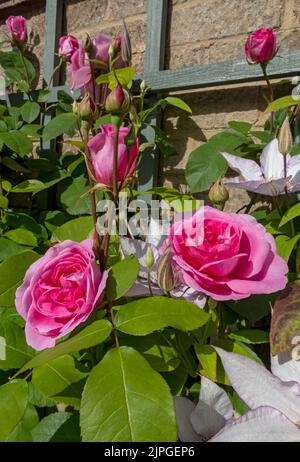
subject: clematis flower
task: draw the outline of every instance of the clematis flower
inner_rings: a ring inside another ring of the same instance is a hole
[[[146,262],[148,248],[151,248],[154,260],[150,273],[151,287],[153,295],[162,295],[165,293],[159,288],[157,277],[158,263],[161,257],[161,250],[165,237],[166,236],[161,235],[158,222],[151,219],[147,237],[145,241],[123,237],[121,237],[121,245],[124,256],[135,255],[139,262],[140,266],[140,270],[138,279],[127,293],[126,296],[131,297],[150,296],[148,281],[148,270]],[[200,308],[204,308],[206,301],[206,296],[202,293],[191,288],[186,285],[179,282],[175,288],[170,292],[172,297],[183,298],[188,301],[195,303]]]
[[[300,442],[300,431],[299,427],[300,409],[300,363],[285,357],[275,357],[272,361],[272,374],[263,366],[244,356],[225,351],[220,348],[215,348],[221,358],[223,365],[233,387],[238,394],[251,409],[242,417],[234,418],[232,406],[224,390],[204,377],[201,378],[201,387],[198,405],[183,397],[175,398],[177,424],[180,440],[186,442],[206,441],[219,442]]]
[[[225,370],[234,389],[243,400],[252,410],[239,419],[233,422],[228,422],[225,426],[211,441],[223,442],[228,441],[282,441],[287,442],[295,441],[300,442],[300,363],[282,355],[272,358],[272,374],[263,366],[244,356],[225,351],[219,348],[215,348],[222,361]]]
[[[285,193],[285,187],[289,193],[300,191],[300,155],[292,156],[286,154],[287,172],[286,178],[284,174],[284,156],[279,152],[278,141],[279,140],[275,139],[266,145],[260,157],[260,166],[256,162],[252,160],[242,158],[225,152],[221,153],[228,163],[231,168],[240,174],[239,176],[226,179],[225,182],[227,185],[264,195],[275,196]]]

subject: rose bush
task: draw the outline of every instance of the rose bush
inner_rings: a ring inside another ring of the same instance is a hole
[[[299,440],[298,414],[291,410],[297,400],[299,344],[300,210],[296,193],[299,189],[299,106],[292,97],[275,101],[267,66],[276,53],[276,37],[272,29],[260,29],[249,36],[244,50],[249,63],[260,63],[267,86],[268,106],[264,130],[258,130],[248,122],[230,121],[229,129],[217,134],[191,152],[185,170],[187,184],[183,192],[174,187],[161,186],[143,190],[149,174],[142,158],[174,155],[177,149],[162,128],[154,124],[152,116],[169,105],[191,114],[188,104],[173,95],[153,101],[146,82],[135,80],[136,69],[131,65],[132,47],[125,23],[115,36],[88,36],[83,43],[70,34],[59,39],[57,66],[41,90],[35,87],[38,77],[35,63],[31,62],[31,43],[27,43],[26,20],[21,17],[9,17],[7,24],[12,50],[0,51],[0,64],[6,77],[7,91],[18,92],[0,106],[0,441],[147,441],[151,442],[253,440]],[[237,210],[231,203],[231,185],[248,190],[252,197]],[[51,87],[63,65],[72,81],[70,91]],[[268,362],[269,349],[274,377],[259,363]],[[235,178],[225,178],[228,167],[240,174]]]

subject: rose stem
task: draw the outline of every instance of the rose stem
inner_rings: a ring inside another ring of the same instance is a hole
[[[269,102],[275,101],[274,100],[274,94],[272,85],[269,78],[267,74],[266,67],[267,67],[266,64],[262,64],[261,66],[263,73],[264,77],[266,81],[269,93]],[[270,117],[270,133],[272,133],[273,129],[273,112],[272,110]]]

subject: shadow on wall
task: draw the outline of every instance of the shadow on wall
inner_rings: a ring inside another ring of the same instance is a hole
[[[205,91],[188,93],[179,95],[192,109],[192,115],[170,107],[166,110],[163,119],[163,127],[165,131],[170,137],[175,146],[178,154],[168,158],[161,158],[160,166],[159,185],[166,183],[171,186],[177,187],[185,183],[185,166],[191,152],[208,139],[215,134],[228,128],[228,122],[232,120],[248,121],[260,129],[266,118],[263,112],[265,110],[266,104],[263,96],[265,92],[265,87],[259,86],[247,86],[237,88],[215,89]],[[275,98],[288,94],[289,90],[289,85],[275,85]]]

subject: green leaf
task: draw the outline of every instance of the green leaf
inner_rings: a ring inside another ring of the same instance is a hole
[[[34,351],[27,344],[24,333],[23,329],[13,322],[7,319],[1,319],[0,326],[0,370],[6,370],[20,368],[34,356]]]
[[[48,141],[53,139],[63,134],[64,133],[71,134],[75,131],[77,124],[77,116],[72,113],[63,113],[53,118],[45,127],[43,133],[43,140]]]
[[[29,393],[28,400],[32,405],[43,408],[46,407],[52,407],[56,405],[56,400],[48,397],[45,395],[39,390],[33,386],[32,382],[28,382],[28,389]]]
[[[254,323],[261,319],[265,316],[270,313],[273,303],[276,297],[276,294],[272,294],[268,295],[253,295],[245,299],[240,300],[236,301],[226,301],[226,305],[228,305],[232,310]]]
[[[178,367],[180,363],[180,359],[176,350],[173,344],[176,344],[175,336],[175,332],[169,332],[167,329],[162,332],[156,332],[150,335],[141,337],[134,336],[123,334],[120,338],[120,343],[123,345],[129,346],[133,348],[143,355],[147,361],[148,361],[152,368],[160,372],[168,372],[172,371]]]
[[[35,102],[28,101],[22,106],[21,111],[21,115],[24,121],[25,121],[30,124],[31,123],[37,118],[40,112],[40,108],[39,104]]]
[[[180,330],[187,331],[195,330],[205,324],[209,320],[209,315],[192,303],[179,299],[164,297],[150,297],[133,301],[121,306],[116,316],[116,326],[119,331],[134,335],[146,335],[166,327],[173,327]]]
[[[256,329],[244,329],[237,331],[229,334],[229,338],[240,341],[241,342],[249,344],[256,344],[269,343],[269,334],[268,332]]]
[[[32,251],[26,251],[8,258],[0,264],[0,306],[5,307],[10,307],[14,305],[15,299],[15,292],[17,288],[22,282],[25,274],[30,265],[40,257],[38,254]]]
[[[288,261],[292,252],[300,237],[300,233],[295,236],[291,238],[288,236],[284,235],[280,235],[275,238],[277,250],[278,254],[283,257],[286,261]]]
[[[287,210],[287,212],[285,212],[279,224],[279,228],[283,226],[291,220],[299,216],[300,216],[300,203],[297,203]]]
[[[243,150],[249,141],[248,139],[241,135],[229,132],[224,132],[213,136],[210,140],[193,151],[188,160],[186,168],[186,178],[192,193],[201,192],[209,189],[212,183],[218,180],[227,171],[227,162],[219,152],[227,152],[238,155],[244,154]]]
[[[250,128],[251,130],[252,125],[251,123],[239,121],[230,121],[229,123],[228,121],[228,126],[232,129],[241,133],[244,135],[248,135]]]
[[[33,430],[32,433],[33,442],[49,442],[62,425],[66,423],[72,416],[72,413],[68,412],[57,412],[47,416],[43,418]]]
[[[167,385],[160,375],[152,369],[143,357],[133,349],[128,347],[122,347],[118,349],[111,349],[92,371],[88,379],[83,393],[80,414],[80,421],[83,441],[96,442],[102,441],[143,442],[173,442],[177,441],[177,435],[173,400]]]
[[[38,95],[37,101],[41,103],[47,102],[49,99],[51,95],[51,90],[50,90],[47,88],[39,90]]]
[[[0,237],[0,261],[4,261],[5,259],[17,254],[23,252],[27,250],[26,248],[15,243],[15,242],[5,238],[4,237]]]
[[[26,135],[37,138],[40,138],[42,133],[42,125],[36,124],[32,124],[28,125],[23,125],[20,130],[23,133]]]
[[[270,112],[279,110],[290,106],[299,105],[300,103],[300,98],[289,95],[290,96],[285,96],[278,99],[277,99],[269,104],[266,109],[265,112]]]
[[[67,214],[61,211],[57,210],[55,211],[48,211],[46,214],[44,221],[45,226],[51,233],[57,228],[62,225],[69,220],[69,218]]]
[[[181,98],[170,96],[169,96],[164,99],[168,104],[178,108],[191,114],[192,114],[192,111],[188,104],[184,102]]]
[[[9,157],[3,157],[1,163],[10,169],[17,172],[24,173],[29,173],[29,170],[25,168],[14,160]]]
[[[21,156],[24,156],[32,151],[33,147],[32,143],[25,134],[17,130],[13,130],[11,131],[6,133],[0,132],[0,139],[7,147]]]
[[[93,228],[93,220],[91,216],[87,217],[80,217],[69,221],[65,223],[60,227],[56,228],[51,238],[52,242],[60,241],[61,242],[69,239],[78,242],[80,242],[88,237]]]
[[[133,67],[126,67],[124,68],[117,69],[113,72],[111,72],[107,74],[103,74],[99,76],[96,80],[97,84],[99,85],[105,83],[109,83],[109,88],[111,89],[115,88],[118,84],[118,82],[123,86],[125,87],[130,86],[131,83],[133,78],[136,73],[136,69]],[[117,78],[116,80],[115,75],[116,73]]]
[[[28,404],[25,411],[24,416],[14,429],[7,439],[8,442],[14,442],[12,443],[21,442],[32,442],[32,431],[35,426],[39,423],[39,418],[38,414],[36,410],[32,405]]]
[[[11,191],[12,185],[8,180],[1,180],[1,185],[4,191],[9,192]]]
[[[62,193],[60,197],[60,200],[67,212],[71,215],[77,215],[90,214],[90,216],[92,212],[91,205],[91,199],[89,194],[86,194],[90,189],[88,185],[86,177],[84,175],[80,175],[79,177],[73,178],[71,182]],[[103,195],[101,191],[97,191],[96,194],[97,201],[102,199]]]
[[[109,321],[105,319],[101,319],[94,322],[85,328],[75,336],[59,344],[52,348],[48,348],[37,355],[31,360],[21,369],[20,374],[28,369],[37,367],[67,354],[94,346],[103,343],[108,337],[112,331],[112,327]]]
[[[20,380],[16,381],[12,381],[0,386],[0,441],[5,442],[14,430],[23,417],[28,403],[28,387],[25,380]]]
[[[270,132],[262,131],[251,131],[250,134],[251,135],[257,138],[265,143],[268,143],[274,139],[274,136],[269,133]]]
[[[18,82],[27,80],[27,76],[24,67],[23,61],[22,61],[20,52],[11,51],[11,52],[4,51],[0,51],[0,64],[3,68],[7,77],[12,80]],[[36,73],[35,69],[32,63],[26,58],[24,58],[30,82],[34,80]]]
[[[22,228],[18,228],[7,232],[3,236],[17,243],[18,244],[26,245],[34,247],[36,247],[38,243],[37,239],[34,233],[26,229]]]
[[[25,181],[20,183],[12,188],[11,192],[18,193],[31,193],[36,194],[51,187],[65,179],[69,176],[69,174],[64,172],[59,172],[60,175],[56,178],[45,183],[39,180],[34,179],[26,180]]]
[[[56,432],[51,439],[51,442],[60,442],[64,443],[75,442],[81,442],[80,430],[79,421],[79,414],[71,414],[70,418],[66,420],[66,422],[62,424]]]
[[[296,345],[294,342],[295,337],[300,336],[300,312],[299,308],[300,286],[299,282],[293,284],[289,284],[278,297],[275,303],[272,315],[270,333],[270,341],[271,351],[273,356],[285,352],[290,351],[292,347]]]
[[[35,368],[32,375],[32,384],[45,395],[49,397],[52,397],[59,394],[60,392],[73,383],[80,382],[87,374],[79,371],[75,366],[74,357],[67,355],[65,355],[48,362],[39,367]]]
[[[0,195],[0,208],[4,209],[8,208],[8,202],[9,204],[7,197],[6,197],[1,194]]]
[[[113,265],[109,272],[109,277],[108,277],[106,293],[108,300],[111,301],[118,299],[124,295],[131,287],[136,280],[138,276],[139,270],[139,263],[135,256],[131,255],[123,260]]]

